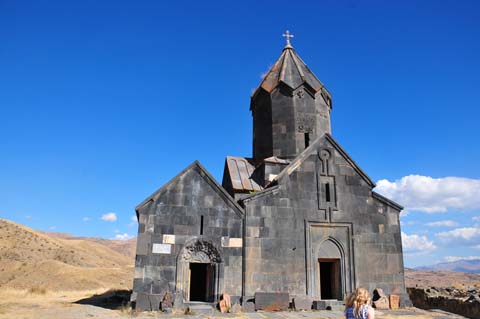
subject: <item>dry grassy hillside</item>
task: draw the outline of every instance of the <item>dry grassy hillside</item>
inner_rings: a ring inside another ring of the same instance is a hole
[[[57,236],[33,230],[27,227],[5,220],[0,220],[0,288],[17,288],[22,289],[34,287],[57,290],[77,290],[107,288],[129,288],[132,283],[134,259],[131,252],[134,246],[134,241],[118,243],[114,241],[82,238],[76,238],[68,235],[62,236]]]
[[[83,240],[100,244],[106,246],[115,251],[130,258],[133,261],[135,257],[136,245],[136,237],[128,240],[110,240],[101,238],[91,237],[76,237],[69,234],[56,232],[45,232],[46,235],[53,238],[58,238],[68,240]]]
[[[405,279],[407,287],[423,287],[421,288],[430,287],[444,288],[453,287],[459,289],[467,289],[480,288],[480,274],[448,271],[443,271],[419,270],[405,269]]]

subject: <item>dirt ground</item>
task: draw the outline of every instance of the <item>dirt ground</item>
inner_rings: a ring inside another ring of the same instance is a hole
[[[31,292],[24,290],[2,289],[0,293],[0,319],[73,319],[98,318],[107,319],[130,318],[197,319],[235,318],[244,319],[300,319],[343,318],[342,312],[329,311],[289,312],[267,312],[245,313],[236,315],[215,313],[202,315],[193,313],[188,315],[182,314],[144,313],[134,314],[128,306],[122,305],[123,300],[115,299],[115,295],[104,290],[68,291],[41,291]],[[395,311],[376,311],[376,317],[380,319],[394,319],[398,318],[417,319],[451,319],[464,317],[435,311],[426,311],[414,308]],[[124,291],[119,293],[129,293]]]

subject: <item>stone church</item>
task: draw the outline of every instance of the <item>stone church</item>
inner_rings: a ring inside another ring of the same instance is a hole
[[[314,303],[324,300],[341,300],[357,287],[365,287],[372,291],[379,287],[387,294],[400,295],[400,305],[407,305],[409,301],[405,287],[399,214],[402,209],[400,205],[372,191],[376,185],[332,136],[330,117],[333,105],[331,94],[307,66],[292,47],[287,33],[287,43],[277,61],[271,68],[251,97],[250,109],[253,119],[253,157],[227,156],[221,186],[199,162],[195,161],[136,207],[139,225],[132,299],[136,304],[137,310],[159,310],[167,292],[171,295],[176,306],[202,303],[213,304],[218,301],[223,293],[230,294],[232,303],[241,303],[247,310],[248,302],[255,303],[256,294],[266,293],[287,295],[289,302],[296,298],[306,298]]]

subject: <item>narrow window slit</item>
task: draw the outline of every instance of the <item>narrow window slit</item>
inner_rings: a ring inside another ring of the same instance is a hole
[[[331,184],[327,183],[325,185],[325,198],[326,202],[330,202],[331,201],[330,192],[330,185]]]
[[[205,216],[201,215],[200,228],[200,235],[203,235],[203,231],[204,217]]]
[[[304,139],[305,147],[306,149],[309,145],[310,140],[309,133],[304,133]]]

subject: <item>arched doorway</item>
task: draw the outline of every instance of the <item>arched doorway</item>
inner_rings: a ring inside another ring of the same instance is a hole
[[[344,269],[343,265],[344,263],[342,250],[338,243],[335,242],[331,239],[326,239],[319,247],[317,253],[318,280],[319,294],[321,299],[332,299],[341,300],[343,299],[342,278],[344,277],[342,269]]]
[[[212,244],[206,241],[200,240],[196,240],[186,244],[178,256],[177,267],[177,292],[182,292],[185,302],[214,302],[218,300],[219,293],[221,285],[221,280],[223,272],[223,265],[221,256],[219,250]]]
[[[343,300],[347,294],[351,293],[355,286],[355,270],[353,262],[352,240],[351,239],[352,234],[351,225],[338,223],[327,223],[307,222],[306,250],[307,254],[306,258],[307,276],[307,294],[316,300],[325,299],[330,299]]]

